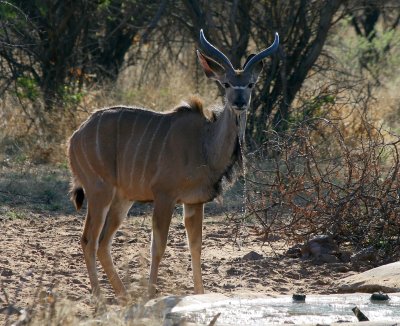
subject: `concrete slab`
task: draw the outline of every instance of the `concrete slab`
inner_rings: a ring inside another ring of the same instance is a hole
[[[367,271],[359,274],[344,278],[338,282],[338,291],[342,293],[347,293],[362,292],[371,293],[381,291],[386,293],[393,292],[400,292],[400,262],[397,262],[385,265]]]

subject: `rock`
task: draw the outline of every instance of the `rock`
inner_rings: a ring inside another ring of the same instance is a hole
[[[282,239],[282,236],[280,236],[276,234],[268,234],[268,235],[263,237],[263,240],[270,242],[274,242],[278,241]]]
[[[16,314],[20,315],[21,313],[21,309],[16,307],[13,305],[10,305],[0,308],[0,314],[6,314],[7,316],[11,315]],[[14,323],[13,325],[15,325]]]
[[[226,271],[226,274],[229,276],[241,275],[243,272],[240,270],[233,267],[232,267],[230,268]]]
[[[75,284],[82,284],[82,283],[79,279],[75,278],[77,279],[72,279],[72,283]]]
[[[316,264],[326,263],[330,264],[334,263],[338,263],[339,261],[339,260],[335,255],[327,254],[322,254],[315,258],[314,258],[313,262]]]
[[[115,238],[122,237],[120,236],[125,236],[125,233],[119,230],[118,230],[115,235]]]
[[[340,263],[339,257],[341,256],[338,246],[334,240],[329,236],[325,235],[321,235],[313,238],[304,244],[302,245],[297,245],[292,247],[287,250],[286,255],[293,258],[313,258],[313,263],[318,265],[326,263]],[[349,256],[343,258],[345,259],[341,261],[349,260]]]
[[[388,301],[390,299],[388,295],[384,293],[380,292],[376,292],[372,294],[370,298],[371,301]]]
[[[372,246],[365,248],[352,255],[351,256],[350,258],[351,262],[355,263],[365,261],[376,261],[378,253],[378,251]]]
[[[224,283],[223,286],[224,289],[232,289],[236,288],[236,285],[228,283]]]
[[[337,264],[333,267],[335,272],[342,273],[346,273],[350,271],[350,268],[347,266],[341,263]]]
[[[396,292],[400,292],[400,262],[397,262],[385,265],[369,270],[365,272],[347,277],[338,281],[338,291],[343,293],[347,293],[362,292],[371,293],[381,291],[387,293]]]
[[[263,255],[259,254],[258,253],[254,251],[250,251],[250,252],[243,256],[242,258],[243,260],[252,261],[259,260],[263,258]]]
[[[300,258],[302,255],[301,248],[303,247],[299,244],[296,245],[290,248],[286,251],[286,256],[292,258]]]
[[[304,294],[293,294],[292,299],[294,300],[292,301],[299,302],[305,302],[306,300],[306,295]]]
[[[334,240],[330,236],[326,235],[321,235],[313,238],[303,245],[301,249],[302,257],[305,258],[313,257],[317,257],[323,254],[331,254],[338,251],[338,246]]]
[[[338,256],[341,262],[346,263],[350,262],[351,260],[351,253],[348,251],[341,250],[340,252],[339,250],[339,256]]]
[[[2,270],[0,275],[2,276],[9,277],[7,276],[12,276],[13,274],[12,270],[7,268],[6,268]]]

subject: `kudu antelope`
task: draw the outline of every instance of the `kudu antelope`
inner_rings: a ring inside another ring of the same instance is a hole
[[[125,107],[113,107],[97,111],[90,116],[71,137],[69,145],[69,156],[73,184],[70,196],[79,211],[86,196],[88,208],[81,243],[93,293],[97,296],[100,292],[96,266],[96,254],[118,298],[126,298],[127,291],[116,271],[111,255],[111,241],[134,201],[154,203],[152,223],[151,264],[149,283],[149,296],[154,295],[160,261],[166,248],[168,231],[174,206],[181,202],[184,207],[184,222],[191,254],[195,293],[204,293],[200,259],[202,240],[203,203],[211,201],[219,194],[222,179],[228,175],[233,165],[240,157],[240,139],[244,134],[246,110],[249,106],[252,90],[262,69],[262,59],[275,52],[279,44],[278,33],[270,47],[248,58],[242,69],[235,70],[228,58],[205,39],[203,31],[200,31],[200,44],[203,52],[197,51],[199,61],[207,77],[217,81],[225,88],[225,105],[218,111],[208,113],[196,98],[169,112],[159,113],[144,109]]]

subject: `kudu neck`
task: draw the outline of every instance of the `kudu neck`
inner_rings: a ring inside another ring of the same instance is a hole
[[[239,132],[239,120],[234,111],[225,104],[224,108],[216,120],[213,124],[209,134],[208,133],[207,150],[207,156],[211,167],[216,170],[224,170],[231,162],[233,152],[237,143]]]

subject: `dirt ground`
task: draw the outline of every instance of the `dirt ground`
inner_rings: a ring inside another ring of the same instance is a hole
[[[33,213],[23,218],[4,218],[0,220],[1,239],[0,258],[1,291],[0,296],[0,324],[8,323],[18,317],[15,309],[34,309],[45,298],[60,298],[71,303],[73,313],[80,318],[87,318],[94,310],[90,294],[90,285],[79,242],[84,220],[83,214],[53,216]],[[265,245],[252,227],[242,226],[238,234],[226,221],[224,217],[206,217],[204,225],[202,264],[205,289],[209,293],[233,294],[239,292],[253,292],[269,294],[316,293],[324,294],[336,292],[335,281],[354,273],[346,263],[321,264],[317,265],[310,260],[285,256],[286,249],[278,239]],[[141,300],[145,295],[149,266],[150,216],[135,217],[129,216],[124,223],[113,242],[113,257],[125,284],[129,285],[132,297]],[[161,265],[158,286],[158,296],[192,294],[193,285],[189,255],[183,223],[179,217],[175,215],[171,225],[167,250]],[[111,288],[103,272],[99,271],[103,293],[109,305],[117,305]],[[252,251],[260,255],[247,260],[242,258]]]

